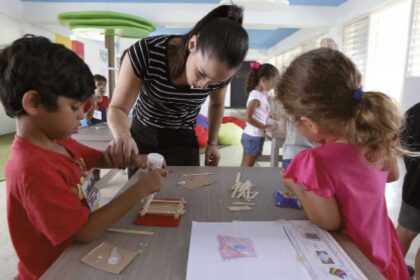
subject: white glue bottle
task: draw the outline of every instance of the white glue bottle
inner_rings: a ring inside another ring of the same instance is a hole
[[[161,154],[157,153],[149,153],[147,157],[147,170],[150,171],[156,169],[161,169],[163,166],[164,162],[164,158]],[[144,208],[148,208],[149,205],[153,199],[156,193],[153,193],[149,195],[142,200],[145,204]]]
[[[164,157],[161,154],[157,153],[149,153],[147,157],[147,170],[150,171],[156,169],[161,169],[163,166],[164,161]]]

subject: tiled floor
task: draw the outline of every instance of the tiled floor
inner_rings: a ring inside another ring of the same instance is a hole
[[[12,279],[16,272],[16,266],[17,260],[9,238],[6,220],[5,193],[5,182],[1,182],[0,185],[0,265],[0,279]],[[386,196],[389,212],[392,219],[395,222],[397,218],[401,201],[401,189],[402,179],[405,171],[401,161],[400,163],[401,171],[400,181],[387,185]],[[120,188],[127,180],[126,174],[119,170],[114,177],[107,183],[102,186],[102,203],[106,203],[117,193]],[[239,166],[241,161],[242,153],[242,147],[239,145],[221,148],[220,150],[222,158],[219,166]],[[408,253],[406,259],[407,263],[413,265],[416,251],[420,244],[420,238],[417,238]],[[270,142],[266,142],[264,149],[266,155],[270,150]],[[268,166],[268,163],[258,163],[262,166]],[[107,175],[104,171],[102,176]]]

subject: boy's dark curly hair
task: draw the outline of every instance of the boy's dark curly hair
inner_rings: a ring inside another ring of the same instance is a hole
[[[57,110],[57,100],[58,96],[63,96],[67,98],[83,101],[87,100],[93,93],[95,89],[95,83],[91,72],[88,66],[73,52],[67,49],[62,45],[50,42],[47,38],[30,35],[27,35],[15,41],[0,52],[0,99],[5,109],[7,115],[11,117],[18,117],[26,114],[22,106],[22,99],[24,94],[29,90],[33,90],[37,91],[40,97],[40,103],[52,112]]]

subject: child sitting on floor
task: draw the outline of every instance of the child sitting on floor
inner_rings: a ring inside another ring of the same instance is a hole
[[[90,181],[87,172],[93,167],[108,168],[112,167],[109,151],[101,152],[87,147],[69,138],[76,131],[83,116],[83,104],[92,94],[95,88],[93,77],[87,65],[74,53],[63,46],[52,43],[46,38],[27,35],[14,42],[0,52],[0,99],[8,116],[16,118],[17,131],[5,169],[7,193],[7,217],[11,239],[19,259],[17,280],[38,279],[72,242],[89,242],[115,223],[143,198],[149,194],[160,190],[163,184],[162,176],[166,174],[164,170],[151,171],[142,175],[132,187],[108,204],[91,213],[93,197],[85,195],[87,189],[91,195],[96,187],[94,183],[84,188],[80,184]],[[137,155],[131,158],[131,166],[145,167],[145,157]]]
[[[387,95],[377,92],[363,92],[361,88],[361,75],[352,61],[339,51],[324,48],[320,48],[301,55],[293,61],[284,74],[277,88],[277,94],[287,111],[293,118],[295,129],[308,139],[320,144],[321,146],[300,152],[292,161],[283,175],[284,184],[290,191],[294,192],[299,199],[309,220],[320,227],[332,231],[339,229],[350,238],[387,279],[397,280],[402,279],[407,280],[409,276],[394,227],[388,216],[385,199],[385,184],[398,178],[398,170],[395,157],[400,153],[407,153],[398,147],[399,131],[402,119],[396,106]]]

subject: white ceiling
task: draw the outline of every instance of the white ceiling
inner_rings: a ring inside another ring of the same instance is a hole
[[[252,50],[250,52],[250,56],[269,56],[288,49],[305,40],[327,33],[335,32],[337,26],[367,14],[371,11],[396,0],[289,0],[290,4],[279,9],[264,10],[260,9],[245,9],[244,18],[244,26],[250,34]],[[98,2],[90,2],[86,0],[52,0],[48,1],[34,0],[19,1],[17,9],[16,0],[0,0],[0,13],[6,13],[20,14],[22,19],[52,31],[69,35],[70,31],[65,27],[60,25],[57,20],[57,15],[62,12],[88,10],[105,10],[133,14],[150,20],[158,26],[158,31],[162,33],[183,33],[193,26],[196,22],[211,10],[218,5],[217,0],[195,0],[192,4],[190,0],[159,0],[152,3],[143,3],[148,0],[95,0]],[[320,3],[326,3],[339,6],[319,6]],[[12,7],[7,6],[14,1]],[[125,44],[125,40],[121,40],[121,44]],[[129,39],[127,44],[131,44]]]

